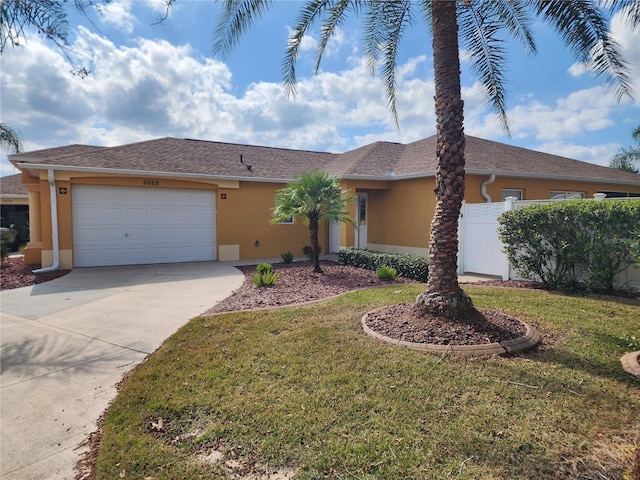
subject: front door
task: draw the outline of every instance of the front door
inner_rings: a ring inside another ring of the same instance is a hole
[[[367,242],[367,233],[368,211],[368,197],[367,193],[358,193],[357,196],[358,203],[357,220],[357,235],[356,244],[357,248],[367,249]]]

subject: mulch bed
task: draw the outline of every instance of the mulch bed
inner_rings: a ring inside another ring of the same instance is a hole
[[[0,264],[0,290],[5,290],[18,288],[46,282],[68,274],[71,270],[57,270],[57,271],[34,274],[33,270],[40,268],[40,265],[24,265],[24,256],[16,256],[3,259]]]
[[[448,321],[435,317],[426,317],[409,304],[395,304],[375,310],[367,315],[367,326],[376,332],[391,338],[409,342],[444,345],[478,345],[504,341],[518,338],[526,333],[526,328],[520,321],[503,313],[486,309],[479,309],[476,315],[455,321]]]
[[[314,273],[312,262],[298,262],[289,264],[274,264],[274,271],[281,276],[275,286],[258,288],[250,278],[255,272],[255,266],[247,266],[239,267],[245,275],[245,280],[242,286],[231,295],[209,310],[206,314],[261,308],[270,308],[302,303],[326,298],[358,289],[375,286],[417,282],[400,277],[392,281],[378,279],[374,271],[361,269],[338,264],[333,262],[321,262],[322,274]],[[397,304],[385,307],[369,313],[366,324],[376,332],[391,338],[417,343],[426,343],[446,345],[466,345],[486,344],[514,339],[523,335],[527,331],[521,322],[500,312],[489,310],[479,310],[477,315],[455,322],[451,322],[434,317],[426,318],[415,311],[412,305]]]
[[[209,314],[251,309],[279,307],[324,299],[351,291],[369,287],[396,284],[418,283],[412,280],[400,277],[392,281],[377,279],[375,271],[351,267],[328,261],[321,261],[322,274],[313,273],[313,262],[304,261],[285,264],[273,264],[273,271],[281,276],[275,286],[258,288],[253,282],[251,277],[255,272],[256,265],[238,267],[245,275],[245,282],[231,296],[223,300],[205,313]]]

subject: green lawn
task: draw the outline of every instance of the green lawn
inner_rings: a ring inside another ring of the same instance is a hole
[[[625,375],[618,358],[628,350],[629,337],[640,332],[640,303],[622,300],[598,300],[533,291],[467,287],[477,307],[501,309],[537,326],[545,338],[542,348],[519,357],[469,358],[434,355],[383,344],[361,333],[360,316],[375,307],[391,303],[412,302],[423,287],[416,285],[398,285],[352,293],[311,306],[195,318],[180,330],[128,378],[104,419],[102,440],[95,468],[96,479],[138,478],[146,479],[245,478],[259,478],[256,472],[288,467],[301,479],[333,478],[340,479],[490,479],[623,478],[630,473],[632,453],[640,442],[640,383]],[[219,462],[202,460],[212,452],[225,457]]]

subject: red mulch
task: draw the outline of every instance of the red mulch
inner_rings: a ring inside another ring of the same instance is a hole
[[[55,279],[68,274],[71,270],[58,270],[51,272],[47,272],[34,274],[33,270],[40,268],[40,265],[24,265],[24,256],[14,256],[2,260],[0,266],[0,290],[8,290],[41,283]]]
[[[261,308],[278,307],[322,299],[358,289],[374,286],[417,282],[400,277],[393,281],[378,279],[374,271],[361,269],[338,264],[333,262],[321,262],[323,274],[314,273],[312,262],[298,262],[289,264],[274,264],[274,272],[280,275],[279,281],[273,286],[260,288],[255,286],[251,278],[255,271],[255,266],[239,267],[245,273],[245,280],[242,286],[229,297],[210,309],[206,314]],[[477,315],[454,323],[437,318],[425,318],[414,311],[413,305],[400,305],[388,306],[370,313],[366,324],[373,330],[391,338],[418,343],[428,343],[450,345],[484,344],[509,340],[525,334],[525,327],[517,320],[502,313],[489,310],[479,311]]]

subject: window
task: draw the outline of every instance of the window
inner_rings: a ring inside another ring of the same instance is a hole
[[[604,193],[606,194],[606,198],[621,198],[640,197],[640,193],[633,192],[611,191],[598,191],[598,193]]]
[[[584,192],[566,191],[550,191],[550,199],[554,200],[569,199],[581,199],[585,198]]]
[[[523,200],[523,190],[519,189],[502,189],[502,201],[505,201],[507,197],[514,197],[518,200]]]

